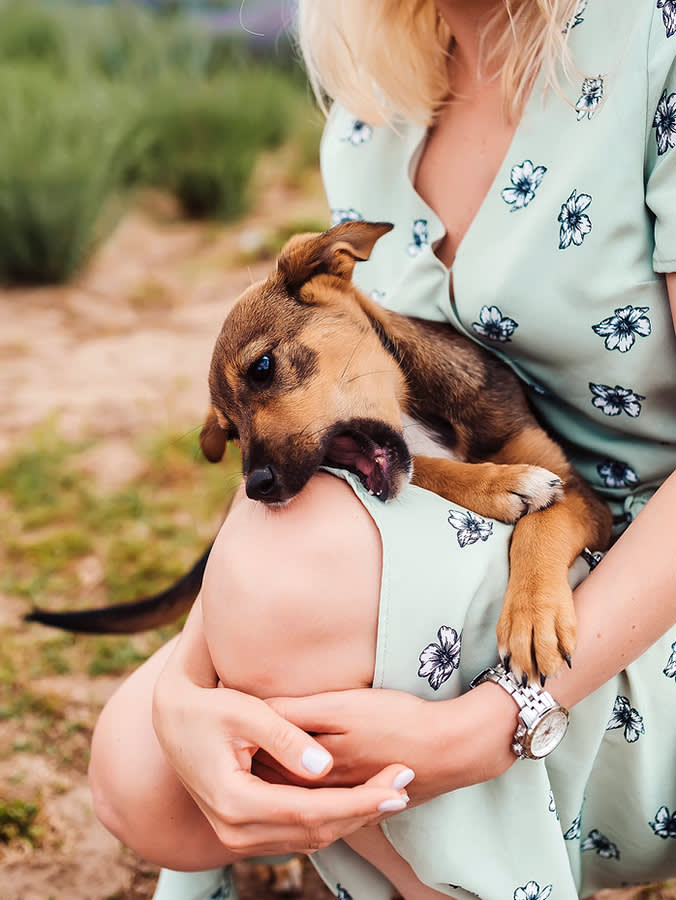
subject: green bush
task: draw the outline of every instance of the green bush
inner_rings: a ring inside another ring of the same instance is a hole
[[[0,58],[5,62],[37,62],[52,69],[55,73],[62,74],[66,71],[69,63],[70,47],[66,18],[56,10],[49,8],[44,3],[26,2],[19,0],[10,0],[0,3]]]
[[[132,187],[150,185],[175,193],[188,217],[231,219],[246,212],[251,196],[251,179],[260,151],[274,149],[294,136],[299,167],[312,157],[312,134],[305,126],[311,106],[304,81],[288,68],[256,63],[240,41],[208,34],[195,20],[181,15],[157,16],[126,1],[100,7],[32,0],[0,0],[0,121],[3,129],[0,154],[0,283],[59,283],[76,274],[123,207]]]
[[[193,217],[211,217],[227,220],[239,216],[249,207],[251,177],[261,150],[276,148],[291,135],[306,101],[302,91],[277,73],[259,69],[234,69],[210,80],[184,79],[181,83],[169,78],[149,99],[144,160],[137,175],[139,181],[170,189],[176,194],[186,215]]]
[[[112,222],[112,202],[117,192],[122,170],[134,152],[139,110],[126,90],[106,88],[92,82],[85,84],[67,79],[56,81],[48,70],[38,66],[6,67],[0,67],[0,120],[4,125],[0,153],[0,281],[8,283],[41,283],[65,281],[81,266]]]

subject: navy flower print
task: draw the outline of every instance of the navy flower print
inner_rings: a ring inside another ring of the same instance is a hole
[[[639,479],[635,471],[625,463],[618,461],[609,460],[605,462],[597,465],[597,470],[606,487],[613,488],[622,488],[635,486],[639,484]]]
[[[353,208],[333,208],[331,211],[331,225],[334,226],[349,221],[359,221],[363,220],[363,216],[358,211]]]
[[[544,886],[542,889],[536,881],[529,881],[526,885],[517,888],[514,892],[513,896],[514,900],[547,900],[551,893],[552,888],[551,884]]]
[[[582,851],[593,850],[601,857],[605,859],[620,859],[620,853],[616,845],[611,841],[597,829],[593,829],[580,845]]]
[[[663,672],[664,675],[668,678],[674,678],[676,681],[676,640],[671,647],[671,653]]]
[[[548,799],[548,810],[553,813],[558,821],[559,819],[559,815],[556,804],[555,798],[552,790],[549,790]]]
[[[373,132],[372,127],[361,120],[355,119],[352,122],[348,131],[340,140],[348,142],[356,146],[367,142],[371,139]]]
[[[520,164],[512,167],[510,175],[512,186],[501,190],[501,197],[511,208],[510,212],[514,212],[527,206],[535,198],[535,192],[547,170],[544,166],[534,166],[531,160],[527,159]]]
[[[619,728],[624,728],[624,737],[628,743],[635,743],[645,732],[644,722],[642,717],[635,708],[631,707],[628,698],[619,695],[616,699],[612,713],[606,730],[611,730]]]
[[[573,821],[570,827],[563,835],[565,840],[578,840],[581,836],[581,825],[582,811],[580,811]]]
[[[585,11],[588,4],[588,0],[580,0],[573,15],[564,28],[564,34],[584,21],[583,14]]]
[[[664,23],[666,31],[666,36],[670,37],[676,34],[676,0],[657,0],[657,8],[662,10],[663,23]]]
[[[337,900],[352,900],[352,897],[338,882],[337,887]]]
[[[457,531],[457,537],[458,543],[461,548],[475,543],[480,540],[484,542],[493,534],[493,523],[484,519],[471,511],[457,512],[450,510],[449,513],[448,521]]]
[[[655,834],[663,839],[676,838],[676,809],[672,815],[664,804],[657,812],[655,816],[655,820],[649,823]]]
[[[382,305],[384,302],[387,292],[375,289],[370,292],[370,297],[376,302]]]
[[[498,342],[509,342],[513,333],[518,326],[517,322],[509,317],[503,315],[500,309],[496,306],[484,306],[481,307],[479,315],[480,321],[472,323],[472,329],[478,334],[490,340]]]
[[[605,347],[609,350],[617,349],[622,353],[629,351],[634,345],[637,336],[645,337],[651,335],[651,321],[646,315],[650,307],[635,307],[628,305],[622,308],[616,308],[613,316],[609,316],[597,324],[592,326],[593,331],[600,336],[605,337]]]
[[[602,411],[606,416],[616,416],[623,412],[633,418],[639,417],[641,410],[641,405],[640,401],[646,398],[642,395],[638,394],[630,389],[617,385],[613,388],[609,386],[590,382],[589,387],[594,396],[592,402],[594,406]]]
[[[663,155],[667,150],[676,146],[676,92],[671,94],[667,97],[666,88],[663,92],[655,113],[652,125],[655,129],[658,155]]]
[[[223,873],[223,878],[222,882],[216,890],[209,896],[208,900],[226,900],[231,896],[232,890],[232,886],[229,869],[225,869]]]
[[[584,118],[591,119],[602,100],[604,95],[604,82],[602,76],[588,77],[584,78],[581,88],[581,94],[576,103],[577,115],[578,122]]]
[[[428,223],[426,219],[416,219],[413,224],[412,231],[412,240],[408,247],[408,251],[409,255],[414,257],[419,255],[429,244]]]
[[[436,691],[452,674],[459,667],[462,639],[462,631],[459,635],[454,628],[447,626],[441,626],[437,633],[438,643],[431,643],[426,646],[419,656],[420,667],[417,674],[423,678],[427,678],[432,689]]]
[[[559,249],[567,249],[572,244],[580,247],[586,235],[592,230],[591,220],[588,215],[584,212],[589,206],[593,198],[587,193],[577,193],[575,188],[562,206],[557,220],[560,222]]]

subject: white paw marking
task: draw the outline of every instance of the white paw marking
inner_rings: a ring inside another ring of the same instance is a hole
[[[514,492],[517,496],[517,500],[522,504],[524,513],[546,508],[562,497],[564,485],[560,478],[552,472],[544,468],[538,467],[532,467],[520,479]]]

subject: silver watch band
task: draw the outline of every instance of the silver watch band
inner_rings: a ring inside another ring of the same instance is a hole
[[[550,714],[555,711],[567,719],[569,713],[545,690],[537,686],[528,684],[524,686],[500,663],[479,673],[470,683],[471,689],[488,680],[500,685],[514,700],[519,708],[519,723],[513,739],[512,750],[518,758],[538,759],[542,757],[530,751],[531,738],[540,723]],[[559,739],[563,737],[565,730],[565,723]]]

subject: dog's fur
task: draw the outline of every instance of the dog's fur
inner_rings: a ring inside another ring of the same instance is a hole
[[[227,316],[215,346],[209,380],[212,404],[199,439],[205,456],[214,463],[222,458],[229,440],[239,443],[248,496],[272,505],[291,501],[322,464],[353,470],[371,492],[385,500],[395,497],[410,480],[482,515],[516,523],[511,543],[509,583],[497,629],[499,652],[519,677],[542,680],[557,671],[563,658],[569,662],[575,646],[575,618],[568,578],[568,566],[585,547],[604,549],[610,538],[610,513],[535,419],[516,374],[489,353],[445,324],[401,316],[378,305],[352,284],[354,263],[368,258],[376,241],[392,227],[386,223],[347,222],[319,235],[297,235],[284,247],[272,276],[248,288]],[[410,455],[411,430],[422,432],[440,447],[431,455]],[[148,610],[134,606],[124,631],[146,624]],[[167,591],[163,593],[164,619],[178,606]],[[69,622],[47,622],[73,629],[82,612]]]

